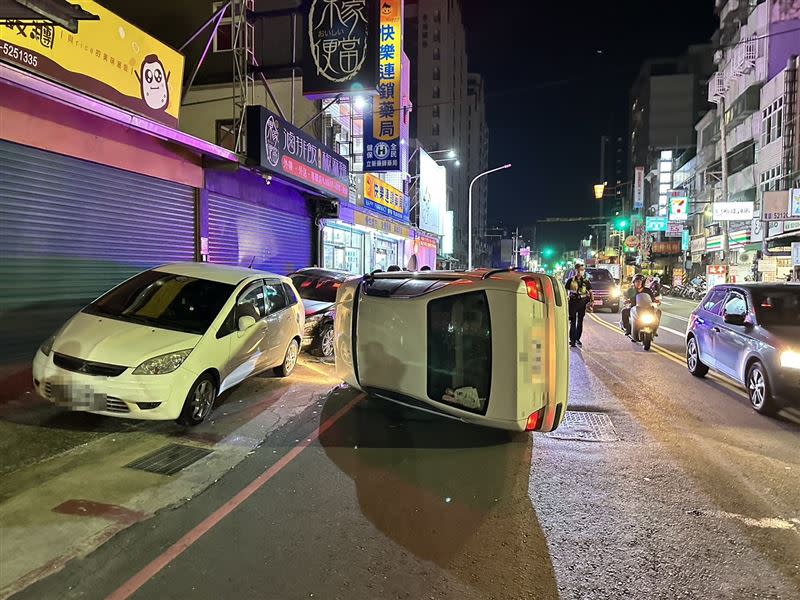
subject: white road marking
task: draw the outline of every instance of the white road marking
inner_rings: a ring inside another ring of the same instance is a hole
[[[673,334],[681,338],[685,338],[685,333],[670,328],[663,325],[659,325],[659,331],[663,330]]]
[[[678,315],[673,314],[665,311],[662,311],[663,314],[675,319],[680,320],[687,323],[689,322],[689,318]]]
[[[789,519],[764,517],[762,518],[753,518],[738,514],[723,511],[713,512],[714,516],[735,519],[743,523],[748,526],[769,529],[776,529],[797,531],[797,527],[800,523],[800,519],[794,518]]]

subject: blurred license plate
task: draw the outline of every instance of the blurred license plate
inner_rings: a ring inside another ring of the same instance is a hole
[[[593,304],[597,306],[601,305],[603,304],[603,300],[594,300]]]
[[[84,410],[88,411],[97,410],[105,410],[107,395],[103,393],[98,393],[90,386],[83,384],[56,384],[52,386],[53,400],[55,404],[74,410]]]

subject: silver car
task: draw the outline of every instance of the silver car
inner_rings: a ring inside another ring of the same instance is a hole
[[[711,289],[691,316],[686,335],[688,369],[694,376],[703,377],[711,369],[734,379],[746,387],[753,408],[761,414],[774,414],[786,406],[800,407],[800,284],[754,284],[720,285]]]

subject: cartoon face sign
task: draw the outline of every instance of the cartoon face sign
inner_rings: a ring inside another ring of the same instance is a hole
[[[390,16],[392,12],[392,7],[389,3],[385,2],[384,2],[381,7],[381,11],[384,16]]]
[[[156,110],[165,110],[169,102],[169,89],[168,84],[170,73],[165,72],[164,66],[156,54],[151,54],[146,56],[141,66],[141,73],[135,73],[140,83],[141,89],[141,96],[149,108]]]

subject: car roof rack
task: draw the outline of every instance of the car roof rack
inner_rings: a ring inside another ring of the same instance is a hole
[[[519,271],[517,267],[510,267],[506,268],[496,269],[490,270],[483,274],[481,278],[483,280],[487,279],[493,275],[500,273],[511,272]]]

